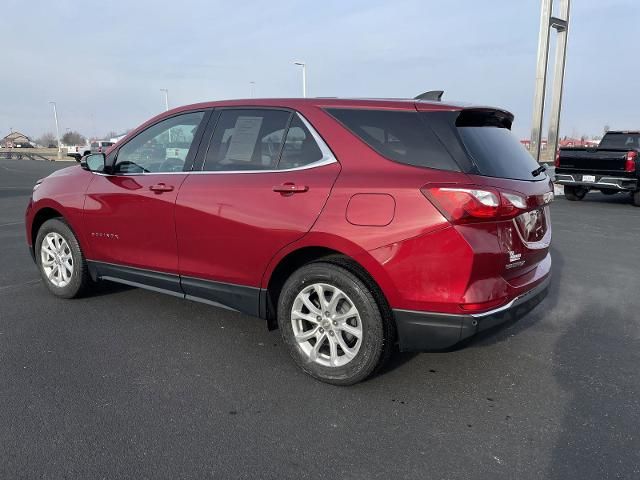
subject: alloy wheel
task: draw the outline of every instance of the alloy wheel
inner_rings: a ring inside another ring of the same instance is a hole
[[[64,288],[69,284],[73,275],[74,263],[71,249],[67,241],[58,232],[50,232],[43,239],[40,252],[41,256],[41,265],[48,280],[55,286],[59,288]]]
[[[321,365],[329,367],[340,367],[345,365],[355,358],[361,346],[363,334],[362,322],[358,310],[352,300],[341,290],[334,286],[324,283],[314,283],[301,290],[294,300],[291,312],[291,322],[295,339],[299,347],[309,360]]]

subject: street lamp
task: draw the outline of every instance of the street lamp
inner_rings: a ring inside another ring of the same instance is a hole
[[[255,82],[256,81],[251,81],[249,82],[250,86],[250,98],[254,98]]]
[[[302,82],[303,94],[303,98],[306,98],[306,89],[307,91],[306,84],[306,63],[301,61],[295,61],[294,64],[302,67]]]
[[[168,93],[168,89],[164,88],[160,89],[160,91],[164,93],[166,111],[170,110],[169,109]]]
[[[58,147],[58,159],[61,159],[62,157],[60,138],[59,130],[57,113],[56,102],[52,101],[48,102],[53,106],[54,117],[56,130],[57,143]]]

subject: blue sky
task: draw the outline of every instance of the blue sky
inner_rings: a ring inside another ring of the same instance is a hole
[[[90,136],[131,128],[164,109],[161,88],[168,88],[171,106],[207,100],[248,97],[252,80],[258,97],[301,96],[300,70],[291,63],[298,59],[308,62],[308,96],[411,97],[426,90],[445,89],[445,98],[501,106],[515,113],[514,130],[519,137],[528,136],[530,129],[540,5],[539,0],[515,0],[273,1],[219,1],[207,0],[157,1],[31,0],[4,0],[3,12],[21,12],[19,18],[3,17],[2,66],[0,81],[0,137],[12,127],[34,137],[54,129],[49,99],[57,101],[61,132],[68,127]],[[640,128],[640,2],[636,0],[573,0],[561,134],[600,134],[605,123],[614,128]]]

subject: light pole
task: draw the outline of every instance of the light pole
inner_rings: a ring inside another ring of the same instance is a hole
[[[60,138],[58,121],[57,112],[56,102],[52,101],[48,102],[53,105],[54,119],[55,121],[56,133],[58,149],[58,159],[61,159],[62,157]]]
[[[254,98],[255,82],[256,81],[251,81],[249,82],[250,86],[250,98]]]
[[[168,93],[168,89],[164,88],[160,89],[160,91],[164,93],[166,111],[170,110],[169,109]]]
[[[302,82],[303,94],[303,98],[306,98],[306,92],[307,88],[306,83],[306,63],[301,61],[295,61],[294,64],[302,67]]]

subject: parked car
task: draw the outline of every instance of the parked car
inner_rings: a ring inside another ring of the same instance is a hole
[[[87,156],[80,165],[60,170],[36,184],[26,212],[27,241],[45,283],[53,294],[67,299],[83,294],[98,280],[115,281],[228,308],[266,319],[269,329],[280,328],[284,342],[296,363],[306,372],[325,382],[346,385],[365,379],[384,364],[396,344],[404,351],[444,350],[516,315],[541,299],[549,283],[551,227],[548,207],[553,197],[550,179],[509,131],[514,117],[505,110],[412,100],[272,99],[204,103],[174,109],[151,119],[106,152]],[[187,155],[176,155],[174,142],[181,141]]]
[[[95,141],[90,143],[90,153],[102,153],[107,151],[109,147],[113,146],[115,142],[107,141]]]
[[[556,157],[555,183],[564,186],[565,197],[572,201],[582,200],[590,190],[600,190],[603,194],[610,195],[623,192],[630,194],[634,206],[640,206],[640,169],[638,163],[638,156],[640,152],[640,131],[610,131],[605,134],[597,148],[560,148]]]

